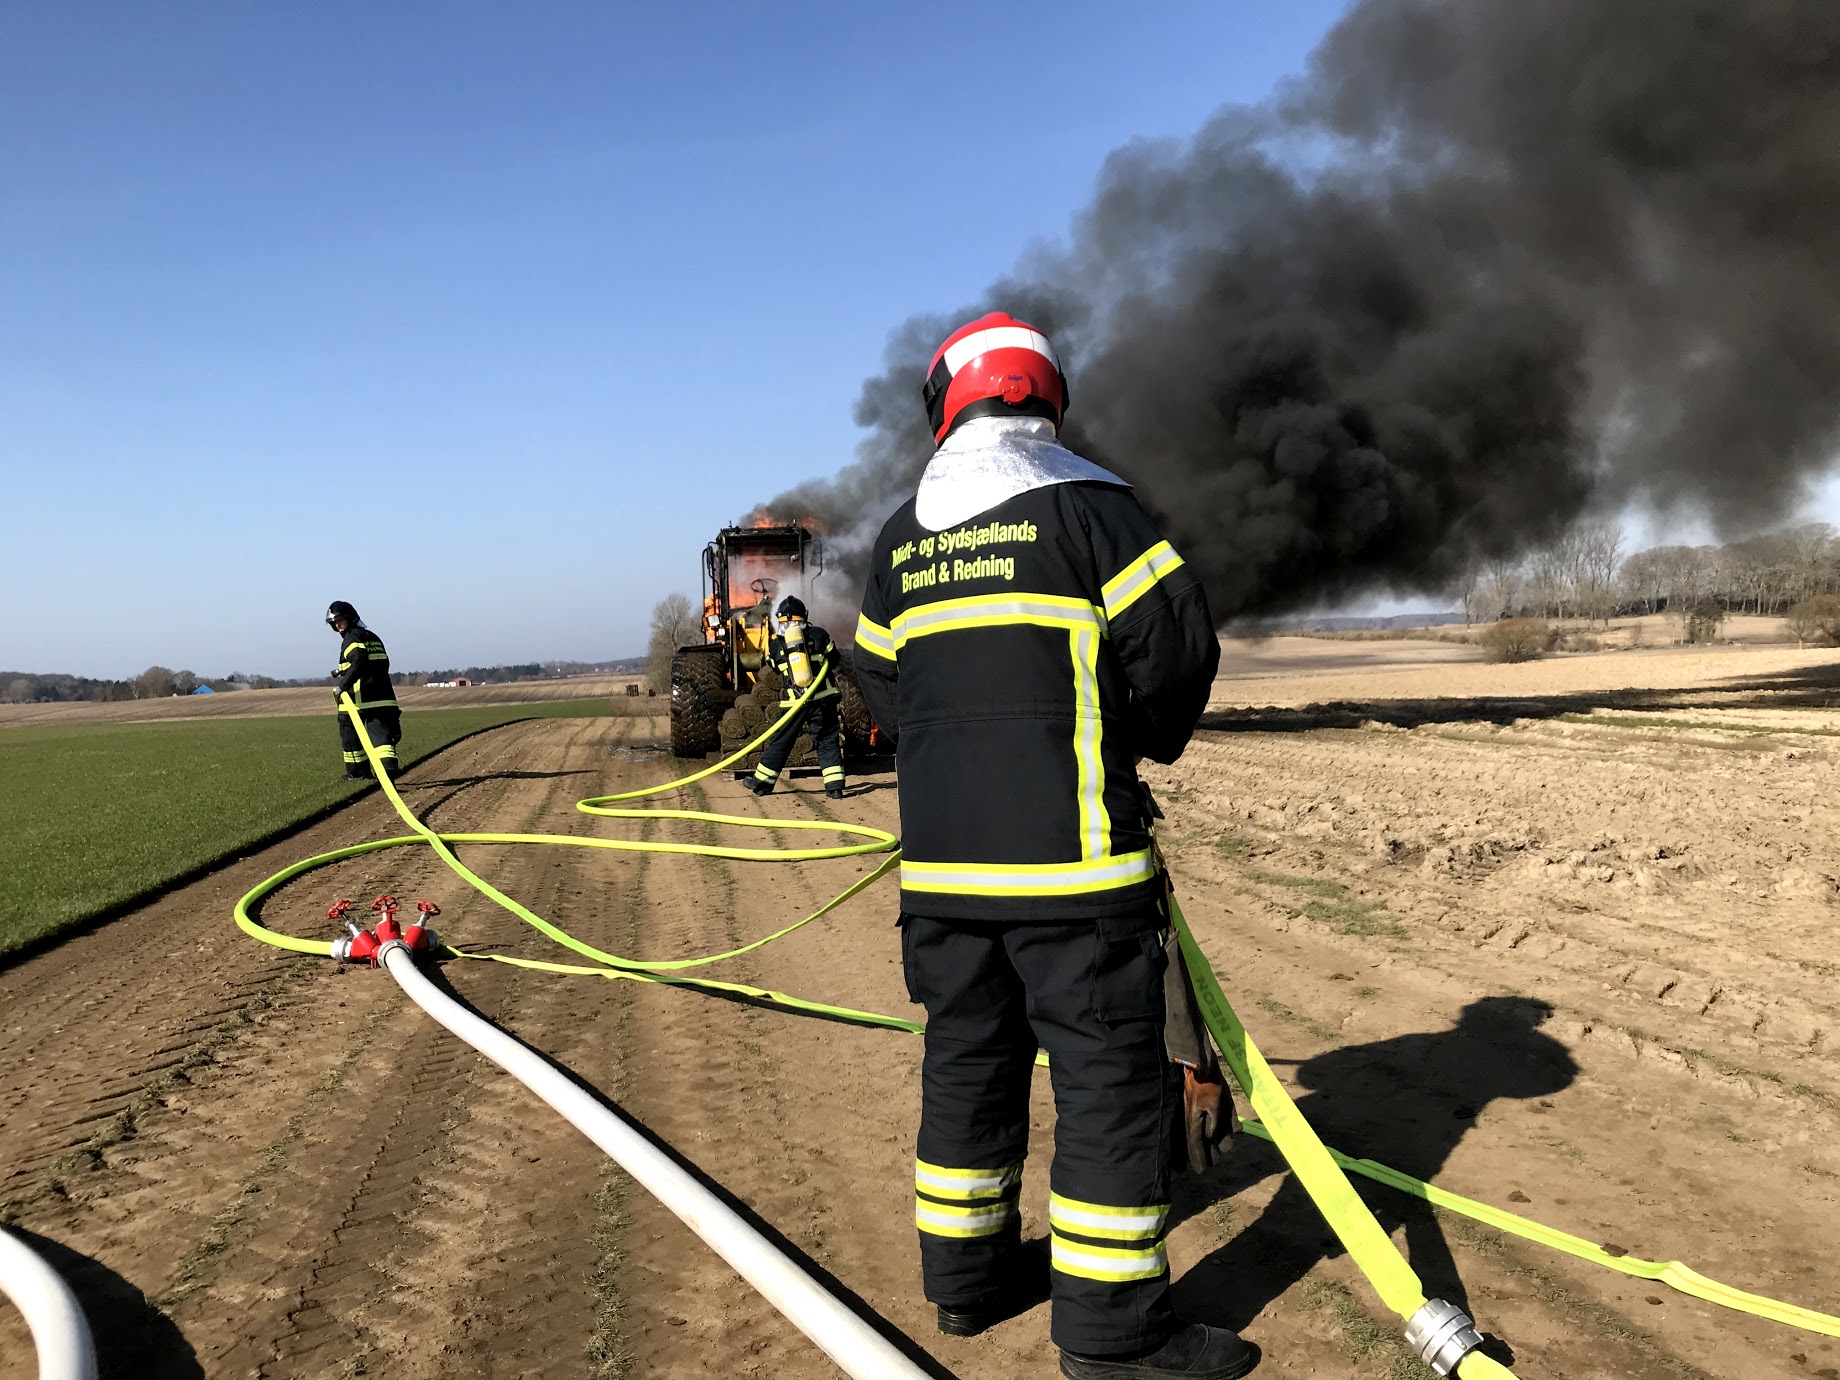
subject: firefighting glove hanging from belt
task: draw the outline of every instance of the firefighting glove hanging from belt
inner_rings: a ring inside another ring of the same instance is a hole
[[[1165,1048],[1170,1061],[1168,1075],[1181,1094],[1175,1105],[1170,1157],[1172,1169],[1200,1174],[1221,1161],[1235,1131],[1233,1105],[1173,927],[1165,933]],[[1154,838],[1154,822],[1165,817],[1148,785],[1139,780],[1137,787],[1144,822]],[[1157,856],[1167,898],[1168,875],[1159,851]]]

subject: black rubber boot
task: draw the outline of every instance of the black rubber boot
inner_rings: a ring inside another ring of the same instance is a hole
[[[757,796],[765,796],[773,792],[774,784],[763,782],[756,778],[748,778],[743,783],[750,792]]]
[[[840,785],[830,785],[825,788],[825,794],[828,799],[843,799],[846,793],[844,787]]]
[[[1259,1364],[1260,1350],[1228,1329],[1189,1322],[1153,1352],[1134,1356],[1084,1356],[1062,1350],[1060,1370],[1068,1380],[1207,1380],[1236,1380],[1249,1374]]]
[[[977,1336],[1008,1317],[1009,1313],[994,1302],[952,1307],[936,1305],[936,1319],[939,1332],[946,1335],[961,1337]]]
[[[957,1305],[936,1305],[937,1330],[946,1335],[964,1337],[976,1336],[999,1324],[1028,1311],[1044,1300],[1044,1291],[1032,1290],[1019,1286],[1004,1289],[984,1298]]]

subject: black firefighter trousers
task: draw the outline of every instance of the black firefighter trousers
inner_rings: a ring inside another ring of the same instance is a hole
[[[384,765],[386,771],[394,775],[398,762],[397,746],[401,740],[401,717],[399,707],[387,706],[360,710],[366,732]],[[370,768],[358,734],[345,710],[339,709],[338,722],[345,773],[349,777],[370,775]]]
[[[809,704],[803,712],[788,720],[768,742],[754,774],[756,780],[771,787],[791,755],[800,731],[810,732],[825,787],[841,789],[846,781],[840,738],[839,697],[831,695]]]
[[[1028,1139],[1029,1093],[1037,1046],[1047,1051],[1057,1117],[1050,1183],[1051,1335],[1062,1349],[1093,1356],[1141,1351],[1159,1345],[1178,1325],[1169,1306],[1165,1229],[1169,1206],[1170,1138],[1176,1093],[1164,1047],[1164,916],[1148,907],[1140,915],[1066,923],[995,923],[902,916],[903,962],[910,996],[926,1008],[923,1104],[916,1159],[916,1206],[926,1298],[938,1305],[965,1306],[1002,1290],[1013,1274],[1020,1229],[1017,1200]]]

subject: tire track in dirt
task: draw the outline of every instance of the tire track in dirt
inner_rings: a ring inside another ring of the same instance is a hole
[[[268,1215],[243,1201],[242,1186],[256,1180],[275,1143],[267,1127],[280,1126],[310,1089],[332,1076],[379,1003],[395,1001],[395,986],[263,947],[232,930],[229,903],[254,881],[292,858],[401,829],[382,800],[360,804],[288,842],[0,976],[0,991],[26,991],[63,1029],[34,1030],[39,1057],[15,1062],[0,1038],[0,1077],[14,1101],[29,1106],[35,1088],[64,1087],[66,1104],[94,1095],[127,1097],[131,1113],[73,1157],[67,1116],[9,1117],[0,1129],[0,1158],[9,1165],[8,1195],[24,1225],[111,1265],[149,1297],[164,1297],[182,1283],[196,1296],[198,1267],[224,1250],[205,1250],[228,1221]],[[393,850],[344,863],[272,897],[266,914],[279,929],[324,930],[323,901],[306,898],[323,887],[363,897],[372,884],[402,891],[405,873],[419,886],[441,870],[426,850]],[[498,795],[529,787],[502,773],[530,765],[521,746],[556,730],[520,724],[462,746],[408,773],[405,782],[475,769],[485,776],[454,822],[473,825]],[[97,1321],[124,1339],[104,1360],[108,1374],[198,1374],[172,1329],[104,1316]],[[374,1094],[389,1077],[391,1059],[368,1050],[340,1075],[360,1098]],[[118,1047],[185,1053],[176,1066],[148,1076],[158,1057],[127,1065],[94,1059],[91,1051]],[[94,1013],[70,1000],[92,978],[137,998]],[[149,943],[188,955],[184,964],[137,961]],[[23,1334],[0,1323],[0,1358],[24,1344]],[[291,1267],[286,1259],[252,1278],[272,1284]],[[578,723],[630,725],[631,721],[543,721],[579,735]],[[207,1354],[216,1345],[208,1322],[192,1341]],[[175,1312],[196,1311],[202,1298],[179,1300]],[[135,1350],[137,1334],[159,1355]],[[325,1184],[311,1182],[306,1197],[322,1194]]]
[[[402,1016],[409,1033],[394,1050],[381,1084],[367,1104],[339,1103],[313,1136],[313,1152],[296,1168],[295,1183],[308,1194],[318,1189],[316,1211],[303,1230],[279,1234],[267,1229],[247,1247],[258,1254],[278,1245],[292,1256],[284,1268],[291,1287],[268,1302],[286,1311],[265,1325],[246,1325],[225,1351],[212,1355],[212,1373],[296,1376],[381,1367],[390,1374],[443,1347],[450,1317],[430,1329],[406,1326],[403,1306],[412,1298],[440,1297],[453,1288],[462,1261],[450,1258],[415,1270],[402,1267],[427,1237],[422,1217],[441,1198],[443,1171],[466,1157],[481,1064],[473,1052],[410,1007]],[[535,801],[516,779],[497,801],[471,799],[461,811],[451,800],[432,812],[432,823],[451,828],[447,814],[473,821],[482,806],[494,822],[517,832],[561,832],[580,777],[564,775],[543,785]],[[515,945],[522,939],[522,924],[469,892],[443,914],[443,923],[484,945]],[[526,974],[500,965],[476,964],[464,995],[488,1016],[501,1020],[517,1011]],[[540,913],[553,907],[565,871],[553,865],[535,886],[522,884],[516,865],[501,871],[494,856],[491,869]],[[599,722],[585,721],[560,745],[563,765],[579,759],[579,740],[606,736]],[[433,873],[422,888],[452,897],[454,884],[435,860],[419,851],[413,856]],[[194,1309],[201,1321],[211,1310],[251,1320],[249,1308]],[[379,974],[362,977],[395,995],[395,987]],[[510,861],[515,850],[487,850]],[[231,1261],[223,1273],[243,1275]],[[519,1253],[530,1258],[532,1241]]]
[[[1834,1285],[1829,1234],[1794,1204],[1833,1198],[1830,1118],[1818,1089],[1794,1090],[1761,1043],[1746,1051],[1755,1068],[1690,1057],[1601,1014],[1620,969],[1611,949],[1631,895],[1597,901],[1588,917],[1601,939],[1595,961],[1583,940],[1566,949],[1532,942],[1538,928],[1520,919],[1525,889],[1493,886],[1486,870],[1466,876],[1399,867],[1352,843],[1371,782],[1390,770],[1404,803],[1392,832],[1409,833],[1426,817],[1511,830],[1521,786],[1500,781],[1509,810],[1497,816],[1474,800],[1491,782],[1479,764],[1412,733],[1209,734],[1156,783],[1170,812],[1172,856],[1196,930],[1267,1052],[1307,1058],[1336,1049],[1375,1048],[1414,1030],[1439,1045],[1474,999],[1508,992],[1555,1006],[1547,1025],[1582,1068],[1569,1087],[1548,1097],[1489,1101],[1486,1064],[1467,1092],[1446,1072],[1376,1069],[1370,1093],[1337,1084],[1348,1106],[1312,1098],[1308,1108],[1343,1149],[1385,1160],[1400,1117],[1449,1099],[1437,1116],[1469,1118],[1437,1182],[1538,1218],[1653,1259],[1679,1258],[1733,1284],[1830,1308]],[[1709,1306],[1447,1218],[1442,1233],[1459,1255],[1465,1280],[1487,1300],[1479,1316],[1523,1347],[1532,1371],[1554,1374],[1687,1374],[1689,1356],[1710,1375],[1791,1375],[1823,1340]],[[1557,763],[1544,770],[1554,820],[1564,822],[1565,789],[1594,790],[1589,774]],[[1702,1013],[1661,1007],[1675,1037]],[[1747,1142],[1765,1153],[1754,1168],[1731,1172]],[[1352,923],[1356,908],[1386,902],[1370,927]],[[1679,925],[1717,930],[1684,907]],[[1452,906],[1464,910],[1458,925],[1438,921]]]
[[[82,965],[57,950],[0,977],[0,1153],[11,1195],[71,1149],[76,1119],[148,1098],[129,1128],[21,1212],[27,1226],[97,1258],[168,1310],[137,1322],[118,1313],[127,1375],[834,1375],[831,1365],[688,1232],[520,1087],[402,1004],[385,977],[265,951],[229,929],[228,901],[287,859],[401,828],[363,805],[122,923],[122,933],[187,959],[149,967],[114,925],[85,938]],[[1002,1380],[1051,1371],[1045,1307],[971,1340],[939,1338],[921,1296],[910,1201],[920,1042],[643,984],[519,973],[499,965],[453,962],[445,971],[461,994],[622,1105],[882,1316],[960,1374]],[[1817,1220],[1783,1222],[1784,1171],[1736,1186],[1719,1177],[1735,1152],[1825,1163],[1819,1147],[1786,1143],[1754,1152],[1724,1137],[1758,1109],[1734,1087],[1569,1029],[1559,1031],[1586,1073],[1548,1103],[1494,1101],[1472,1118],[1439,1180],[1493,1202],[1520,1191],[1529,1214],[1663,1258],[1668,1254],[1817,1306],[1832,1272]],[[1230,762],[1198,750],[1170,776],[1191,793],[1170,811],[1191,918],[1268,1050],[1297,1058],[1448,1027],[1473,997],[1521,985],[1583,1022],[1583,981],[1506,925],[1484,942],[1396,903],[1404,941],[1333,932],[1212,846],[1229,821],[1205,798],[1223,775],[1295,759],[1304,735],[1236,735]],[[1646,1287],[1449,1224],[1443,1229],[1479,1313],[1520,1348],[1523,1373],[1678,1380],[1700,1374],[1805,1375],[1787,1353],[1821,1343],[1680,1299],[1644,1304]],[[474,865],[543,914],[613,952],[655,959],[724,948],[806,914],[875,862],[756,865],[677,857],[478,847]],[[668,777],[675,764],[628,747],[656,724],[547,720],[497,731],[409,774],[438,827],[700,836],[700,825],[592,820],[571,811],[574,798]],[[904,1013],[892,879],[806,930],[709,973],[843,1004]],[[1319,1260],[1249,1322],[1273,1369],[1333,1378],[1407,1373],[1385,1348],[1357,1353],[1371,1294],[1344,1259]],[[1249,1142],[1219,1179],[1183,1187],[1170,1252],[1190,1298],[1228,1310],[1256,1284],[1219,1273],[1283,1192],[1284,1180]],[[487,902],[459,893],[424,849],[357,858],[273,898],[276,927],[318,932],[327,892],[433,894],[456,941],[565,958]],[[708,803],[735,814],[852,818],[898,830],[892,777],[837,806],[804,780],[761,803],[716,777]],[[1280,845],[1258,868],[1365,883],[1333,840],[1270,829]],[[1024,1236],[1042,1237],[1053,1110],[1038,1078]],[[86,977],[96,980],[92,1025],[133,1056],[82,1059],[63,1051]],[[1375,1087],[1420,1102],[1442,1090],[1389,1067]],[[83,1083],[82,1097],[48,1103],[63,1069]],[[1300,1219],[1289,1244],[1312,1248],[1321,1227]],[[12,1170],[14,1149],[39,1156],[36,1170]],[[0,1359],[20,1341],[0,1320]],[[1756,1241],[1737,1239],[1753,1204]]]

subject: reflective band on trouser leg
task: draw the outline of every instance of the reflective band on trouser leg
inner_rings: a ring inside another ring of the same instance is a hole
[[[827,784],[835,782],[840,783],[845,780],[845,769],[841,766],[827,766],[822,769],[822,777]]]
[[[1050,1224],[1053,1231],[1112,1241],[1148,1242],[1160,1237],[1169,1209],[1169,1204],[1125,1207],[1095,1204],[1072,1199],[1053,1192],[1050,1199]]]
[[[954,1238],[973,1238],[996,1235],[1017,1216],[1016,1204],[1009,1200],[972,1204],[947,1204],[917,1195],[915,1220],[919,1231],[933,1235]]]
[[[915,1160],[915,1183],[917,1192],[931,1198],[947,1201],[969,1202],[998,1199],[1020,1182],[1023,1167],[1020,1163],[989,1168],[948,1168]]]
[[[366,759],[362,751],[355,752],[347,751],[342,754],[345,765],[360,765],[365,763]]]
[[[1054,1193],[1050,1197],[1051,1257],[1054,1269],[1082,1278],[1104,1282],[1125,1282],[1156,1278],[1168,1270],[1162,1235],[1169,1204],[1118,1206],[1085,1202]]]
[[[916,1225],[921,1232],[936,1236],[965,1239],[995,1235],[1017,1218],[1016,1193],[1022,1170],[1021,1164],[984,1168],[957,1169],[915,1160]]]
[[[1165,1244],[1160,1240],[1148,1246],[1128,1248],[1100,1246],[1069,1240],[1055,1230],[1051,1240],[1051,1262],[1054,1269],[1066,1274],[1103,1283],[1128,1283],[1159,1278],[1168,1272]]]
[[[776,781],[778,773],[763,762],[757,766],[754,772],[755,779],[771,785]]]

